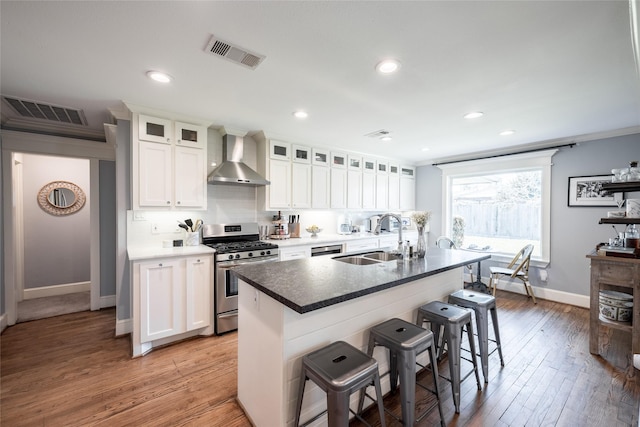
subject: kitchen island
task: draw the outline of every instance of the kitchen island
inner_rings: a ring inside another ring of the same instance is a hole
[[[433,300],[445,300],[450,293],[463,288],[463,270],[465,265],[490,258],[488,254],[433,248],[429,248],[424,259],[383,262],[367,265],[346,264],[329,257],[322,257],[274,263],[247,265],[234,268],[234,273],[239,280],[238,381],[238,400],[255,426],[289,426],[293,424],[299,379],[300,360],[303,355],[338,340],[343,340],[365,351],[369,328],[392,317],[396,317],[413,322],[419,306]],[[325,409],[325,394],[312,383],[307,383],[301,419],[306,420]],[[374,353],[383,373],[388,366],[385,350],[378,347]],[[382,381],[383,393],[389,390],[388,376]],[[352,409],[357,403],[358,394],[351,397]],[[314,425],[326,424],[326,416],[318,420]]]

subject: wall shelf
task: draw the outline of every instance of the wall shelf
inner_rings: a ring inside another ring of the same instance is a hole
[[[629,224],[640,224],[640,218],[631,218],[624,217],[620,218],[601,218],[599,222],[599,224],[622,224],[624,225]]]
[[[622,192],[629,192],[640,191],[640,181],[633,181],[631,182],[608,182],[602,184],[602,190],[613,193]]]

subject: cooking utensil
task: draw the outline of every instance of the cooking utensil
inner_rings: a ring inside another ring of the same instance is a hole
[[[181,228],[186,229],[184,230],[189,231],[189,227],[183,223],[182,223],[178,221],[179,225],[177,225]]]
[[[195,230],[193,231],[199,231],[202,226],[203,222],[201,219],[198,219],[194,225],[193,229]]]
[[[193,229],[193,225],[194,225],[192,220],[191,219],[187,219],[183,222],[192,230],[190,231],[194,231]]]

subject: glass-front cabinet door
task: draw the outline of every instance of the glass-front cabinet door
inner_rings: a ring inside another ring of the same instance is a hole
[[[270,140],[270,158],[277,160],[291,160],[291,144],[286,142],[278,141],[274,140]]]
[[[332,152],[331,155],[331,167],[337,168],[341,168],[346,169],[347,165],[347,156],[345,153],[337,152]]]
[[[293,157],[293,161],[298,163],[311,164],[311,149],[307,147],[296,145],[292,146]]]
[[[169,144],[171,143],[172,128],[172,124],[171,120],[153,117],[140,114],[138,118],[138,140]]]
[[[313,165],[324,166],[329,166],[330,163],[329,160],[330,155],[328,150],[323,149],[319,148],[313,148],[312,151],[312,161]]]
[[[177,145],[199,148],[205,148],[207,141],[207,131],[206,127],[180,122],[174,122],[175,134],[175,140]]]
[[[363,161],[363,172],[370,173],[376,173],[376,161],[373,159],[368,158],[364,158]]]

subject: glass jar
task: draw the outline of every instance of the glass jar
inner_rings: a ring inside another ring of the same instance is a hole
[[[640,247],[639,245],[640,239],[640,234],[636,227],[636,224],[631,224],[625,232],[625,237],[624,241],[625,243],[625,247],[630,248],[636,248]]]
[[[638,166],[638,162],[637,161],[633,161],[629,163],[628,173],[626,177],[627,182],[628,181],[639,181],[640,179],[640,169],[636,166]]]

